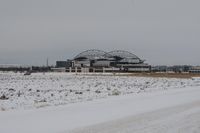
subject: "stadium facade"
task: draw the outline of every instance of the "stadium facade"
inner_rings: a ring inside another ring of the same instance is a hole
[[[119,50],[108,52],[103,51],[94,49],[91,50],[83,51],[72,59],[73,60],[67,60],[66,63],[66,71],[69,72],[114,72],[147,72],[151,71],[151,66],[143,62],[146,61],[139,58],[139,57],[132,53],[127,51]]]

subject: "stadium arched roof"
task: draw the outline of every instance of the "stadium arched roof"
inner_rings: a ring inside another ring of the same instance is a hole
[[[102,59],[110,57],[111,56],[107,53],[101,50],[93,49],[89,50],[87,50],[82,52],[79,54],[74,58],[75,60],[78,59],[90,59],[88,60],[97,59]]]
[[[119,50],[114,51],[108,52],[108,54],[114,57],[126,58],[133,59],[141,59],[139,57],[134,54],[127,51]]]
[[[104,51],[95,49],[90,49],[92,50],[87,50],[82,52],[75,57],[74,60],[91,60],[106,59],[106,60],[109,59],[115,59],[122,62],[145,62],[139,58],[139,57],[132,53],[127,51],[119,50],[108,52],[108,53]]]

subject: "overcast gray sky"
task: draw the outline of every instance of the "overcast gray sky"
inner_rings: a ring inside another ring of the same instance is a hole
[[[0,0],[0,64],[31,64],[44,65],[47,57],[48,57],[51,64],[55,64],[55,60],[64,60],[68,58],[72,58],[81,51],[89,49],[98,49],[108,51],[120,49],[132,52],[142,58],[147,60],[147,63],[153,64],[165,64],[169,65],[176,64],[187,64],[200,65],[200,0]]]

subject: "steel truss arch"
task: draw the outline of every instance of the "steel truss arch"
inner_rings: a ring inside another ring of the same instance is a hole
[[[139,57],[132,53],[127,51],[120,50],[116,50],[114,51],[108,52],[109,55],[110,53],[110,55],[122,58],[127,59],[141,59]]]
[[[75,60],[81,58],[83,58],[91,60],[96,59],[101,59],[108,58],[112,55],[110,55],[106,52],[101,50],[94,49],[90,49],[92,50],[87,50],[82,52],[79,54],[74,58]]]

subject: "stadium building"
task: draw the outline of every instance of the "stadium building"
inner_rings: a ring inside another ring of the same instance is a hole
[[[68,65],[66,67],[66,71],[75,72],[73,71],[80,72],[147,72],[151,71],[151,66],[145,63],[144,62],[144,61],[134,54],[131,53],[127,51],[118,50],[116,51],[107,52],[99,50],[93,49],[95,50],[89,50],[82,52],[76,56],[75,55],[74,59],[70,60],[67,61],[67,64],[71,64],[70,66]]]

